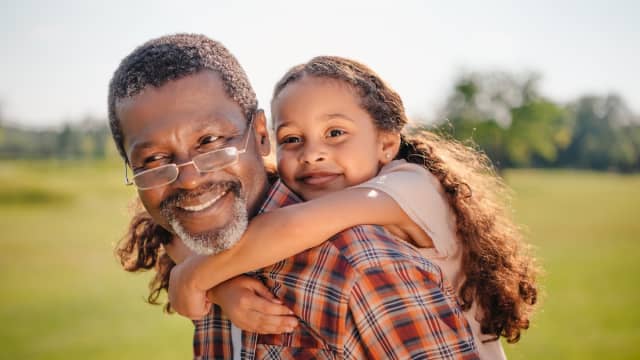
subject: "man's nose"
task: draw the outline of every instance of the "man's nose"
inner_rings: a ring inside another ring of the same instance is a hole
[[[302,154],[301,161],[309,164],[326,160],[328,153],[326,147],[322,144],[318,142],[305,142],[304,145]]]
[[[205,174],[201,173],[196,167],[194,163],[191,160],[189,161],[178,164],[178,176],[174,184],[175,187],[188,190],[197,188],[203,183],[205,178]]]

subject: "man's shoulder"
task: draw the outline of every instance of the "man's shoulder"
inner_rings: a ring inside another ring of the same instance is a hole
[[[442,275],[440,268],[430,261],[422,256],[415,247],[401,240],[395,238],[380,225],[360,225],[345,230],[335,235],[326,242],[326,246],[330,246],[334,248],[337,256],[341,257],[350,267],[359,272],[365,272],[371,269],[378,269],[406,267],[412,267],[432,274],[439,284],[441,281]]]
[[[259,213],[269,212],[275,209],[302,202],[302,200],[283,183],[280,179],[276,177],[271,184],[266,196],[259,210]]]
[[[323,263],[329,261],[324,254],[331,254],[332,260],[343,269],[343,274],[350,273],[353,277],[357,273],[365,273],[370,269],[376,270],[391,267],[413,267],[428,273],[439,285],[442,281],[441,269],[420,255],[416,248],[403,241],[396,239],[380,225],[360,225],[345,230],[335,235],[323,244],[292,257],[284,262],[294,261],[300,266],[307,262],[314,267],[318,266],[318,262]],[[280,180],[276,180],[272,185],[259,212],[266,212],[303,201],[285,185]]]

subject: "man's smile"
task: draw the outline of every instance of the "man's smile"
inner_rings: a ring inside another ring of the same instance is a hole
[[[226,190],[218,194],[205,194],[201,197],[204,199],[196,199],[199,200],[190,204],[182,204],[177,206],[178,209],[184,210],[190,212],[196,212],[204,210],[210,207],[216,203],[216,202],[229,192]],[[211,199],[206,200],[207,197]]]
[[[182,191],[171,196],[164,201],[161,205],[161,209],[167,218],[171,218],[187,223],[194,225],[198,228],[210,226],[213,222],[210,217],[217,213],[216,218],[230,206],[234,198],[240,196],[241,190],[241,186],[238,182],[232,181],[222,181],[224,182],[209,183],[205,184],[197,189],[189,191]]]
[[[227,181],[211,182],[204,184],[196,189],[177,191],[162,202],[161,209],[162,215],[166,218],[172,231],[191,249],[202,254],[214,253],[227,248],[239,238],[246,227],[247,220],[246,201],[242,194],[242,185],[236,180]]]

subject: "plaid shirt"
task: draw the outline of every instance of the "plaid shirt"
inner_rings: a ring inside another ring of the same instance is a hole
[[[451,288],[444,282],[439,268],[423,258],[413,247],[396,240],[380,226],[367,225],[354,227],[336,235],[321,245],[254,273],[280,299],[295,312],[301,324],[291,334],[265,335],[243,332],[241,359],[478,359],[477,350],[469,327],[457,304]],[[215,305],[212,311],[204,320],[195,321],[194,352],[196,359],[232,359],[231,323]],[[290,205],[301,201],[278,180],[271,190],[260,212]]]

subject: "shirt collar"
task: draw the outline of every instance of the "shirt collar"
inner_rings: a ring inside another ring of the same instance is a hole
[[[302,200],[292,191],[279,179],[277,179],[270,189],[268,194],[259,211],[259,213],[263,213],[279,208],[293,204],[302,202]]]

